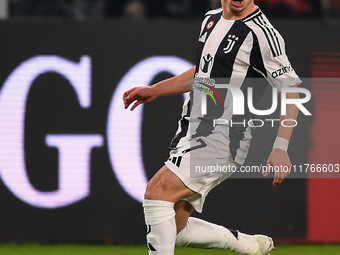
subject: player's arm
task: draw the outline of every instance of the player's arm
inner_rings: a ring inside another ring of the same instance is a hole
[[[296,120],[298,115],[299,110],[295,104],[288,104],[286,107],[286,115],[280,115],[280,123],[278,131],[277,137],[274,143],[273,149],[267,161],[267,171],[264,175],[264,178],[270,174],[270,166],[274,167],[277,166],[282,166],[281,170],[284,167],[290,171],[282,171],[274,172],[274,177],[273,186],[278,186],[283,180],[290,172],[291,163],[289,157],[287,153],[288,143],[291,137],[294,128],[295,122],[293,121],[285,121],[285,126],[281,125],[282,121],[286,119]],[[286,95],[287,99],[299,99],[299,92],[293,93],[287,93]]]
[[[195,70],[195,66],[180,75],[162,81],[153,85],[149,86],[139,87],[135,87],[127,91],[123,95],[125,109],[129,107],[130,104],[134,103],[130,110],[133,110],[139,105],[143,103],[150,102],[161,96],[171,95],[189,92],[191,84],[191,80],[194,76]]]

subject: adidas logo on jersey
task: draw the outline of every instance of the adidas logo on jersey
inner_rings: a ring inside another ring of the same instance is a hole
[[[205,32],[199,39],[200,42],[205,43],[207,35],[207,32]]]
[[[177,157],[169,158],[168,161],[170,161],[178,167],[180,167],[181,162],[182,158],[182,156]]]
[[[227,47],[223,49],[224,53],[226,54],[230,52],[231,52],[231,51],[233,48],[237,40],[238,42],[239,38],[235,35],[228,35],[228,40],[227,38],[228,43]]]

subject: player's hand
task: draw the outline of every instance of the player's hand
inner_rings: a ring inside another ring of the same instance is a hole
[[[270,173],[272,170],[274,173],[274,177],[273,186],[277,186],[282,183],[282,182],[290,173],[291,166],[291,162],[288,155],[286,151],[279,149],[273,149],[267,161],[267,172],[262,176],[267,177]]]
[[[129,105],[135,102],[131,108],[131,112],[133,110],[139,105],[143,103],[150,102],[156,99],[158,97],[153,93],[152,86],[146,86],[144,87],[135,87],[127,91],[123,94],[123,99],[125,108],[126,110],[129,106]]]

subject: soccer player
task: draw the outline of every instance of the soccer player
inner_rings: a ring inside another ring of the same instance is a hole
[[[251,140],[251,126],[233,125],[212,125],[212,118],[219,117],[231,121],[248,123],[249,118],[249,109],[245,109],[244,115],[234,115],[232,109],[232,95],[228,89],[218,95],[223,105],[211,114],[209,108],[207,114],[202,114],[202,98],[199,91],[193,90],[184,103],[182,115],[177,132],[171,143],[170,157],[148,183],[143,204],[145,220],[147,227],[147,246],[150,255],[173,255],[175,246],[228,249],[234,251],[238,254],[257,255],[269,254],[274,247],[272,238],[262,235],[249,235],[201,220],[190,216],[193,211],[201,212],[206,197],[210,190],[230,176],[230,172],[217,175],[202,174],[197,178],[190,177],[190,163],[196,163],[192,159],[194,152],[200,152],[196,158],[199,164],[212,165],[217,163],[238,168],[244,163]],[[152,101],[158,97],[191,91],[191,80],[213,91],[215,79],[223,78],[239,87],[242,91],[246,91],[250,78],[265,77],[271,85],[279,90],[285,87],[297,86],[301,81],[290,64],[286,55],[282,37],[252,0],[222,0],[222,8],[210,11],[205,15],[198,40],[196,65],[182,74],[147,87],[136,87],[125,92],[123,96],[125,108],[132,104],[131,111],[141,104]],[[267,166],[291,166],[287,150],[293,127],[285,126],[280,125],[273,149],[267,161]],[[287,105],[286,115],[281,115],[279,119],[297,119],[298,109],[294,104]],[[254,104],[266,90],[262,84],[253,87]],[[289,173],[275,171],[273,185],[278,186]],[[286,98],[299,98],[298,93],[288,93]],[[267,171],[263,176],[268,176],[271,171]]]

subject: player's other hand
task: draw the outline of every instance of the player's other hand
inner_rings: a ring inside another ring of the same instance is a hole
[[[290,173],[291,166],[291,162],[288,155],[286,151],[279,149],[273,149],[267,161],[267,170],[265,174],[262,176],[266,177],[271,173],[269,172],[274,172],[274,177],[273,186],[277,186],[282,183],[282,182]]]
[[[127,109],[128,108],[130,104],[134,103],[132,107],[131,106],[131,111],[133,110],[139,105],[143,103],[150,102],[156,99],[158,97],[153,93],[152,86],[146,86],[144,87],[135,87],[127,91],[123,94],[123,98],[125,109]]]

